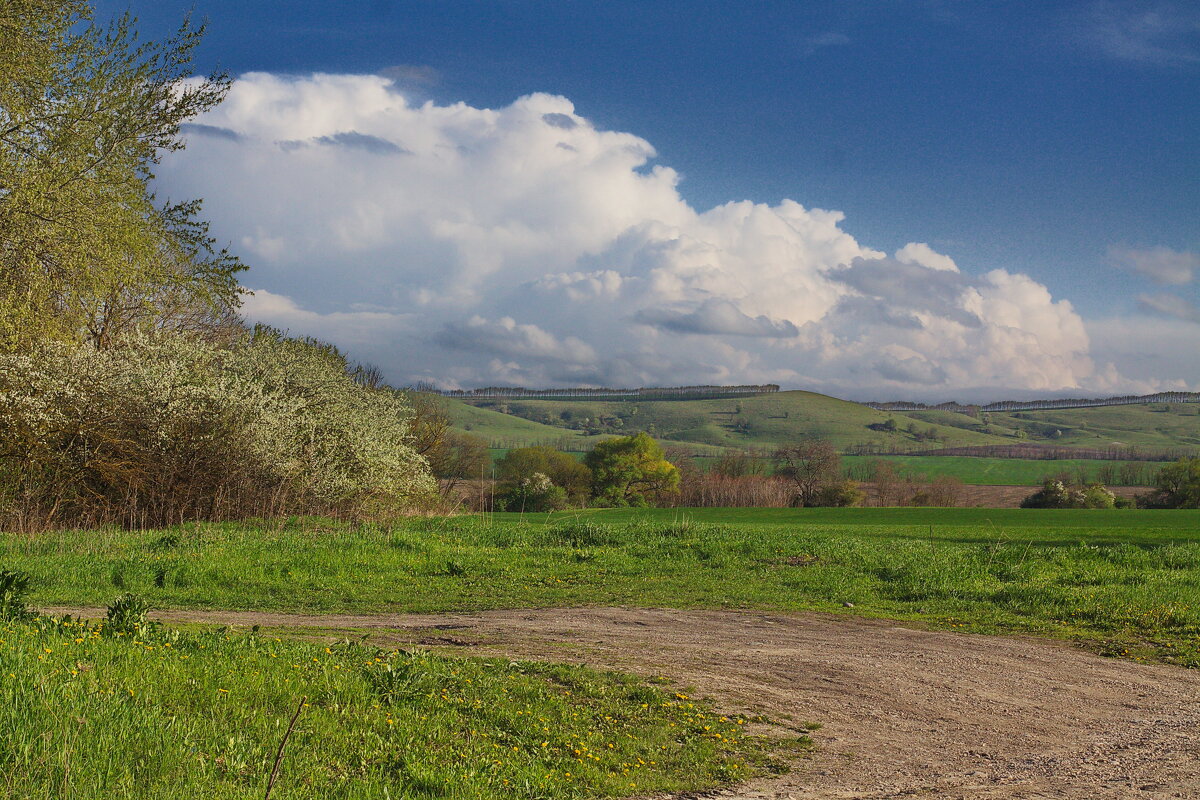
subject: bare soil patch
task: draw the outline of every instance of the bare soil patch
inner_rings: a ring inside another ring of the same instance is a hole
[[[246,612],[162,611],[163,621],[306,629],[329,636],[371,633],[374,642],[452,647],[456,653],[551,659],[670,677],[714,699],[724,711],[765,714],[800,731],[809,720],[824,725],[812,735],[819,746],[787,775],[718,793],[713,797],[877,800],[913,797],[996,800],[1066,798],[1200,798],[1200,671],[1102,658],[1067,645],[1024,637],[997,637],[925,631],[885,621],[835,615],[613,608],[497,611],[473,614],[403,615],[299,615]],[[95,609],[55,609],[95,617],[104,613]]]

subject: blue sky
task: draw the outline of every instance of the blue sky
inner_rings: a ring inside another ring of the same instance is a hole
[[[785,199],[846,214],[842,228],[865,247],[891,254],[910,242],[923,242],[974,276],[998,269],[1029,275],[1088,321],[1142,318],[1188,323],[1197,294],[1189,260],[1200,248],[1200,7],[1186,2],[995,2],[893,0],[821,2],[388,2],[243,2],[99,2],[100,16],[130,8],[147,36],[163,36],[189,8],[211,25],[197,67],[302,76],[316,72],[388,75],[409,101],[497,109],[533,92],[564,96],[598,130],[628,132],[650,143],[657,153],[648,165],[666,165],[679,172],[678,195],[698,211],[741,199],[774,207]],[[1134,267],[1156,251],[1188,280],[1150,280]],[[279,269],[264,268],[262,288],[294,299],[297,293]],[[1178,363],[1182,374],[1136,375],[1138,379],[1195,382],[1194,363]],[[168,190],[193,191],[212,188],[167,172]],[[240,232],[218,212],[215,229],[236,243]],[[843,387],[871,387],[871,379],[842,376]],[[939,386],[968,388],[965,377]]]

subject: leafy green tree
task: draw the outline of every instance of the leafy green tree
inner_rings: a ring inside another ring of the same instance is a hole
[[[680,478],[678,469],[666,459],[662,447],[645,432],[632,436],[615,438],[600,442],[585,457],[584,463],[591,470],[593,496],[602,504],[621,506],[644,506],[665,501],[679,490]]]
[[[1143,500],[1143,504],[1152,507],[1177,508],[1200,508],[1200,458],[1184,458],[1159,470],[1155,479],[1157,491]]]
[[[185,20],[176,35],[161,43],[139,43],[128,13],[105,27],[94,24],[92,8],[80,0],[0,0],[0,352],[20,350],[37,340],[88,341],[102,347],[136,328],[222,329],[232,323],[240,292],[235,275],[245,267],[226,251],[217,249],[205,223],[198,219],[199,202],[160,203],[148,187],[162,152],[182,149],[181,124],[221,102],[230,80],[219,73],[204,79],[190,78],[190,59],[204,31]]]
[[[569,502],[576,504],[585,504],[591,487],[592,475],[590,470],[574,456],[545,446],[510,449],[496,464],[497,478],[508,483],[517,484],[538,474],[545,476],[556,486],[563,489]]]

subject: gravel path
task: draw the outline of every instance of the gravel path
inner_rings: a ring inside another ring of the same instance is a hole
[[[928,797],[968,800],[1158,798],[1200,798],[1200,671],[1106,659],[1063,644],[1021,637],[996,637],[915,630],[884,621],[834,615],[614,608],[585,608],[428,615],[298,615],[245,612],[162,612],[163,621],[312,628],[315,635],[371,631],[373,641],[455,648],[462,652],[567,661],[674,678],[710,697],[726,712],[763,713],[796,727],[809,720],[824,725],[812,735],[819,747],[781,778],[711,795],[725,798],[861,799]],[[104,613],[96,609],[55,609],[95,617]]]

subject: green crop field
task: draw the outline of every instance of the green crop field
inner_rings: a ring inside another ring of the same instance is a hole
[[[854,603],[854,613],[981,631],[1022,631],[1079,640],[1109,653],[1122,651],[1200,666],[1200,511],[1051,511],[968,509],[662,509],[567,512],[524,518],[518,515],[419,519],[384,528],[304,519],[281,525],[190,525],[156,532],[95,531],[0,537],[0,569],[23,569],[34,575],[33,600],[42,605],[102,605],[123,590],[137,592],[162,608],[270,609],[292,611],[427,611],[612,604],[677,607],[844,611],[843,603]]]
[[[870,464],[878,460],[891,464],[898,475],[927,480],[942,476],[956,477],[965,483],[983,485],[1040,485],[1046,478],[1065,475],[1075,482],[1101,482],[1101,469],[1108,468],[1119,471],[1125,465],[1142,476],[1134,485],[1152,485],[1151,476],[1163,465],[1155,462],[1126,462],[1092,459],[1012,459],[959,456],[842,456],[842,465],[849,475],[858,480],[870,480]]]

